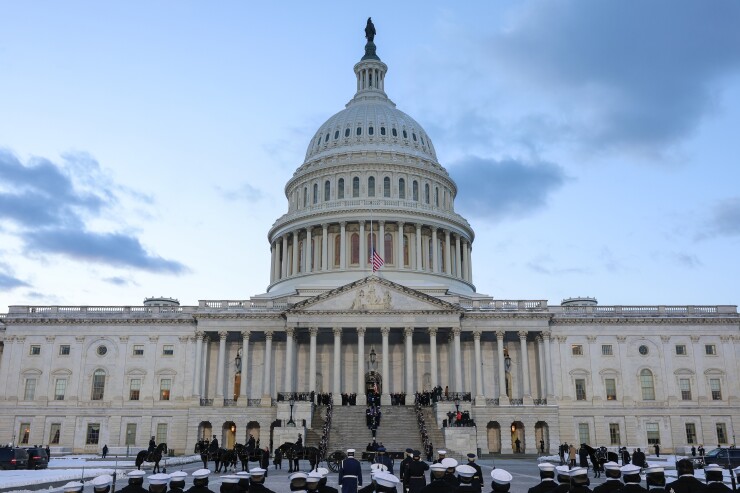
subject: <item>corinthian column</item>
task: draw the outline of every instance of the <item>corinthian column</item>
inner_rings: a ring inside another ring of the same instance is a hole
[[[389,362],[389,337],[390,327],[381,327],[382,343],[382,355],[383,359],[382,364],[382,386],[381,405],[391,405],[390,392],[390,376],[389,372],[390,367]]]
[[[310,337],[309,354],[309,387],[308,392],[316,391],[316,356],[318,327],[310,327],[309,330]]]
[[[462,377],[461,337],[461,331],[460,327],[454,327],[452,330],[454,339],[455,367],[455,392],[463,392]]]
[[[415,226],[416,228],[415,239],[416,249],[415,247],[416,265],[416,270],[421,271],[422,269],[422,251],[421,224],[416,222]]]
[[[523,398],[531,400],[532,399],[530,386],[529,369],[528,359],[527,342],[527,331],[521,331],[517,333],[519,334],[522,356],[522,368],[523,390]]]
[[[293,352],[295,327],[286,327],[286,346],[284,386],[285,392],[293,392],[292,378],[293,374],[293,361],[294,359]]]
[[[305,250],[306,251],[305,258],[305,267],[304,271],[308,273],[312,272],[312,268],[314,253],[312,238],[312,230],[313,228],[309,226],[306,229],[307,234]]]
[[[298,230],[294,230],[293,234],[292,265],[291,271],[293,276],[297,275],[299,272],[299,240]]]
[[[265,338],[266,339],[265,346],[264,363],[263,378],[263,386],[261,406],[267,407],[271,406],[272,393],[271,392],[271,354],[272,350],[271,347],[272,345],[273,331],[265,331]]]
[[[346,258],[346,222],[342,221],[340,224],[340,265],[341,269],[345,269],[347,265]]]
[[[379,232],[377,240],[377,249],[381,258],[385,261],[386,256],[385,253],[385,243],[384,239],[385,235],[385,231],[384,227],[385,223],[384,221],[378,221],[379,228]]]
[[[498,366],[499,380],[499,395],[500,405],[509,404],[509,399],[506,393],[506,374],[504,355],[504,341],[505,331],[496,331],[497,343]]]
[[[324,223],[322,226],[322,243],[321,262],[322,262],[321,266],[323,271],[328,270],[328,224]]]
[[[437,343],[437,339],[436,341],[438,331],[437,327],[430,327],[428,330],[430,341],[431,369],[431,384],[434,389],[438,384],[438,366]]]
[[[364,373],[364,340],[366,331],[365,327],[357,327],[358,343],[357,370],[358,375],[357,386],[357,405],[365,405],[366,401]]]
[[[477,406],[485,406],[485,398],[483,394],[483,385],[482,368],[481,345],[480,341],[481,337],[481,332],[477,330],[473,332],[474,341],[475,363],[476,387],[476,393],[475,402]]]
[[[334,404],[341,403],[341,342],[342,328],[340,327],[333,328],[334,340],[334,353],[333,370],[334,376],[332,401]]]
[[[192,396],[199,399],[201,396],[200,387],[202,367],[202,344],[204,335],[203,332],[196,332],[195,364],[192,393]]]
[[[449,229],[444,231],[445,235],[445,274],[450,275],[452,274],[451,265],[451,238]]]
[[[406,401],[409,405],[413,403],[412,397],[414,392],[413,379],[413,335],[414,330],[413,327],[407,327],[404,329],[405,341],[405,349],[406,355],[405,359],[406,373],[406,387],[405,391],[407,395],[407,399]]]
[[[542,335],[544,343],[544,354],[545,361],[544,361],[546,380],[547,393],[546,394],[548,399],[552,399],[554,395],[553,377],[551,367],[551,335],[549,331],[544,331]]]
[[[287,233],[282,234],[281,263],[281,278],[287,277],[288,273],[288,254],[287,256],[288,248],[288,242]]]
[[[359,249],[360,261],[359,266],[362,271],[366,268],[367,254],[366,248],[367,242],[365,231],[365,221],[360,219],[359,224],[359,236],[360,240]]]
[[[432,226],[432,255],[433,259],[432,260],[432,264],[428,267],[430,267],[429,271],[436,273],[440,272],[439,265],[439,247],[437,237],[437,228]]]
[[[461,268],[462,262],[461,255],[462,257],[461,246],[460,235],[456,233],[455,238],[455,276],[459,278],[463,278]]]
[[[240,383],[238,404],[246,406],[248,402],[247,389],[247,379],[253,375],[248,371],[249,367],[248,348],[249,350],[249,341],[251,333],[248,329],[242,332],[242,350]]]
[[[223,405],[224,391],[224,372],[225,354],[226,340],[228,333],[227,331],[221,331],[219,334],[220,341],[219,342],[219,350],[217,362],[217,375],[216,396],[217,400],[220,400],[220,405]]]
[[[398,225],[397,242],[397,256],[396,265],[398,269],[404,269],[404,235],[403,231],[404,227],[404,223],[399,221]]]

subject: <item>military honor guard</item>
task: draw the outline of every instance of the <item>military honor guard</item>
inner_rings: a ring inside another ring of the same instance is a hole
[[[322,474],[317,471],[312,471],[307,475],[306,482],[306,488],[307,492],[318,493],[319,485],[322,478]]]
[[[665,493],[666,491],[664,487],[666,483],[664,468],[660,466],[651,466],[645,469],[646,479],[646,489],[651,492],[656,493]]]
[[[96,493],[108,493],[111,491],[111,487],[113,479],[111,475],[105,474],[96,477],[92,481],[93,491]]]
[[[425,474],[428,469],[429,471],[429,465],[425,462],[421,460],[421,452],[415,449],[412,453],[412,460],[408,465],[406,469],[407,479],[406,484],[408,485],[409,493],[418,493],[426,484],[426,478]]]
[[[183,471],[176,471],[172,473],[171,472],[170,477],[168,493],[183,493],[185,488],[185,478],[187,477],[187,473]]]
[[[209,489],[208,487],[210,471],[209,469],[198,469],[191,474],[193,479],[193,486],[187,490],[187,493],[216,493]]]
[[[267,471],[264,468],[258,467],[250,469],[250,482],[249,493],[276,493],[264,485],[265,480]]]
[[[556,477],[559,484],[553,491],[555,493],[566,493],[570,491],[570,469],[568,465],[561,465],[556,467]]]
[[[373,463],[370,467],[370,483],[362,488],[358,489],[358,493],[375,493],[377,484],[375,480],[376,474],[383,472],[388,472],[387,467],[383,464],[377,463]]]
[[[606,481],[593,489],[594,493],[611,493],[619,490],[625,485],[621,480],[621,467],[617,462],[610,461],[603,465]]]
[[[503,492],[504,493],[509,491],[513,477],[509,472],[502,469],[494,469],[491,473],[492,482],[491,483],[492,492],[495,493]]]
[[[437,453],[438,453],[438,457],[437,458],[434,462],[441,462],[446,458],[446,454],[447,454],[446,450],[438,450]]]
[[[531,487],[528,491],[528,493],[540,493],[549,492],[553,490],[557,487],[557,483],[555,481],[555,465],[547,462],[540,462],[538,466],[541,482],[535,486]]]
[[[380,472],[375,475],[376,489],[377,493],[398,493],[397,486],[401,480],[394,475],[387,472]]]
[[[62,488],[63,493],[80,493],[83,489],[84,486],[83,483],[76,481],[71,481],[64,485]]]
[[[355,449],[347,449],[347,458],[341,464],[339,471],[339,483],[342,493],[357,493],[358,486],[362,486],[362,476],[361,463],[354,458]]]
[[[399,476],[403,484],[404,491],[408,491],[408,485],[406,481],[406,469],[411,461],[413,460],[413,449],[409,448],[405,448],[405,456],[400,464],[399,469]]]
[[[220,489],[220,493],[238,493],[238,487],[239,477],[235,475],[225,475],[220,477],[222,482]]]
[[[639,466],[632,464],[628,464],[621,467],[621,472],[624,485],[619,491],[621,493],[635,493],[648,491],[640,485],[641,481],[641,477],[640,475],[641,469]]]
[[[126,486],[118,490],[118,492],[123,493],[145,493],[148,491],[143,487],[144,477],[147,474],[142,470],[133,470],[127,473],[128,483]]]
[[[676,480],[666,485],[666,491],[670,493],[700,493],[705,491],[705,485],[700,481],[694,477],[694,470],[693,463],[688,459],[682,459],[676,462],[676,470],[678,477]]]
[[[568,491],[571,493],[591,493],[592,491],[589,487],[590,481],[587,468],[577,467],[570,470],[569,474],[570,476],[570,488]]]
[[[466,465],[459,465],[456,467],[456,471],[458,479],[458,484],[457,488],[453,491],[456,493],[477,493],[474,486],[472,482],[473,477],[476,471],[473,467]]]
[[[705,492],[719,493],[720,492],[730,492],[733,490],[724,484],[724,480],[723,476],[724,468],[717,464],[711,464],[704,467],[706,485]]]
[[[377,448],[375,459],[375,463],[386,465],[387,471],[394,475],[394,462],[393,458],[389,456],[386,452],[386,448],[382,446]]]
[[[468,461],[467,465],[468,465],[476,469],[476,473],[473,477],[473,482],[472,480],[473,485],[478,487],[478,491],[482,491],[483,485],[483,479],[482,470],[480,466],[475,462],[477,457],[475,453],[468,453],[467,456]]]
[[[241,471],[236,473],[236,475],[239,479],[237,486],[237,490],[241,493],[245,493],[249,491],[250,475],[249,471]]]
[[[456,488],[459,484],[459,479],[456,474],[456,469],[458,465],[457,459],[449,458],[444,458],[440,463],[446,467],[445,479],[452,488]]]
[[[308,474],[301,472],[295,472],[289,476],[290,485],[289,486],[291,492],[301,492],[305,493],[307,490],[307,480]]]
[[[148,490],[151,493],[166,493],[170,479],[170,475],[163,473],[159,473],[151,475],[146,479],[149,485]]]
[[[327,468],[321,467],[317,469],[317,472],[321,474],[322,478],[319,483],[319,488],[318,486],[319,493],[338,493],[337,489],[330,486],[329,487],[327,483],[329,471]]]
[[[421,489],[420,493],[452,493],[452,486],[445,480],[445,474],[447,469],[442,463],[435,463],[430,466],[430,482],[425,487]]]

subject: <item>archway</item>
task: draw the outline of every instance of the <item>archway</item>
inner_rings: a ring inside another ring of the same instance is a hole
[[[259,449],[260,445],[259,443],[260,439],[260,424],[256,421],[251,421],[247,424],[245,440],[248,442],[250,436],[252,436],[255,440],[256,445]]]
[[[525,446],[525,427],[521,421],[515,421],[511,423],[511,444],[513,453],[525,453],[526,449]]]
[[[538,421],[535,425],[535,439],[538,452],[548,454],[550,449],[549,436],[549,427],[547,423],[543,421]]]
[[[378,394],[378,395],[382,394],[382,378],[381,374],[376,371],[370,371],[365,374],[366,392],[368,395],[374,392]]]
[[[222,440],[221,444],[222,448],[228,449],[232,449],[234,448],[236,433],[236,424],[232,421],[227,421],[223,423],[222,430]]]
[[[212,425],[210,421],[201,421],[198,426],[198,431],[197,436],[198,440],[208,440],[210,441],[213,437],[212,429]]]
[[[489,453],[501,453],[501,429],[500,424],[496,421],[490,421],[487,426],[487,437],[488,447]]]

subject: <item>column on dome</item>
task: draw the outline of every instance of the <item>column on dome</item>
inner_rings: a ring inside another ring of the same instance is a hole
[[[322,227],[322,240],[321,263],[321,271],[328,271],[328,224],[323,222]]]
[[[271,359],[272,353],[272,346],[273,332],[268,330],[269,331],[265,331],[265,350],[264,359],[263,382],[262,396],[261,407],[270,407],[272,404],[271,377],[272,369]]]
[[[286,347],[285,364],[284,387],[284,391],[289,393],[293,392],[293,385],[292,378],[293,374],[294,346],[294,341],[295,327],[291,326],[287,326],[285,331],[286,333]]]
[[[404,222],[398,222],[397,247],[397,254],[396,265],[397,269],[403,269],[404,267]]]
[[[430,348],[431,370],[431,383],[432,389],[438,385],[438,365],[437,342],[437,337],[438,327],[429,327],[428,332],[430,340]]]
[[[485,398],[483,394],[483,385],[482,368],[481,364],[482,360],[481,349],[481,331],[476,329],[473,333],[474,343],[475,365],[476,387],[475,401],[476,405],[482,406],[485,405]]]
[[[251,333],[248,329],[241,332],[242,338],[242,345],[240,378],[239,397],[237,402],[241,405],[246,406],[248,402],[247,389],[247,381],[252,378],[252,374],[249,368],[249,358],[248,354],[249,348],[249,341]]]
[[[544,361],[546,380],[547,398],[554,398],[554,393],[553,378],[551,366],[552,362],[551,355],[551,333],[548,331],[544,331],[542,335],[544,343]]]
[[[281,260],[281,278],[284,278],[288,276],[288,258],[287,254],[288,250],[288,242],[287,233],[282,234]]]
[[[469,282],[470,281],[468,269],[469,263],[469,257],[468,244],[467,240],[463,238],[462,243],[463,266],[462,267],[461,274],[462,279]]]
[[[366,247],[367,243],[367,239],[365,233],[365,221],[360,219],[359,224],[359,239],[360,237],[359,252],[360,259],[359,267],[362,271],[366,268],[367,254]]]
[[[309,385],[308,392],[316,392],[316,367],[317,345],[317,341],[318,327],[310,327],[309,330],[310,339],[309,350]]]
[[[381,258],[385,261],[386,256],[385,253],[385,221],[378,221],[379,228],[379,232],[378,237],[376,240],[378,246],[376,247]]]
[[[453,327],[452,331],[453,335],[453,348],[455,356],[454,358],[455,368],[454,366],[455,389],[456,392],[463,392],[462,377],[462,366],[461,343],[461,327]]]
[[[346,250],[347,252],[346,243],[346,222],[342,221],[340,224],[340,269],[346,269],[347,264],[346,259]]]
[[[192,396],[196,399],[201,397],[200,385],[202,368],[202,347],[204,333],[199,331],[194,335],[196,336],[195,357],[195,364],[192,389]]]
[[[455,238],[455,276],[458,278],[463,278],[461,267],[462,263],[461,254],[462,256],[461,248],[461,244],[460,235],[456,233]]]
[[[506,374],[504,350],[504,341],[505,331],[496,331],[497,343],[498,368],[499,378],[499,401],[500,405],[509,404],[509,399],[506,390]]]
[[[413,337],[414,327],[405,327],[404,331],[405,339],[405,357],[406,379],[405,391],[408,398],[407,401],[409,404],[413,403],[410,397],[414,394],[413,377]]]
[[[312,242],[312,231],[313,227],[310,226],[306,228],[306,234],[305,251],[304,258],[305,266],[304,271],[308,273],[312,273],[313,256],[314,254]]]
[[[228,333],[227,331],[219,331],[219,349],[217,363],[217,373],[216,394],[216,398],[221,400],[215,403],[217,405],[223,405],[224,391],[224,366],[225,362],[226,340]]]
[[[445,253],[444,258],[445,266],[444,264],[445,270],[445,274],[452,275],[451,262],[451,233],[449,230],[445,230]]]
[[[342,327],[333,327],[334,341],[333,375],[333,390],[332,401],[335,405],[341,403],[341,343]]]
[[[468,264],[467,268],[468,274],[468,282],[472,283],[473,281],[472,259],[472,244],[468,244],[467,252]]]
[[[391,405],[390,392],[390,377],[389,370],[390,372],[389,351],[389,339],[390,327],[381,327],[382,343],[382,386],[381,405]]]
[[[523,398],[531,401],[532,398],[531,393],[530,382],[529,367],[527,345],[527,331],[518,331],[522,355],[521,359],[523,388]]]
[[[422,226],[420,223],[416,223],[415,226],[416,230],[415,237],[415,244],[416,244],[415,248],[416,268],[417,272],[422,270],[422,251],[421,230]]]
[[[276,243],[272,241],[270,249],[271,256],[270,271],[270,282],[271,284],[275,282],[275,267],[276,261],[275,263],[276,251]]]
[[[299,238],[298,229],[292,232],[293,238],[291,275],[296,276],[299,272]]]
[[[358,345],[357,368],[357,374],[358,372],[356,403],[358,405],[365,405],[366,403],[364,372],[364,345],[366,329],[365,327],[357,327]]]
[[[437,235],[437,228],[433,226],[432,229],[432,262],[428,269],[432,272],[437,273],[441,272],[440,271],[439,266],[439,251]]]

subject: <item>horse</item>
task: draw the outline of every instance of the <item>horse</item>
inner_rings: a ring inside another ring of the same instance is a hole
[[[242,466],[242,471],[247,471],[249,468],[249,462],[261,462],[262,456],[262,451],[259,449],[255,449],[251,450],[246,446],[242,444],[237,443],[234,448],[237,458],[241,462]]]
[[[215,472],[221,472],[222,468],[224,472],[228,472],[229,467],[233,468],[234,471],[236,471],[237,458],[237,452],[233,449],[226,449],[222,448],[218,450],[218,458],[215,459],[216,463],[216,467]]]
[[[286,442],[277,448],[289,462],[289,472],[298,472],[300,469],[299,460],[309,460],[311,466],[311,470],[315,469],[320,461],[320,454],[318,448],[314,447],[296,447],[295,443],[291,442]]]
[[[599,477],[603,469],[603,463],[606,462],[606,457],[597,449],[595,449],[584,443],[580,444],[588,453],[589,458],[593,466],[594,472],[594,477]]]
[[[136,455],[135,464],[138,470],[141,470],[141,465],[145,462],[150,462],[154,463],[153,472],[155,474],[160,472],[159,464],[162,458],[163,454],[166,454],[168,450],[166,443],[160,443],[153,452],[149,452],[148,450],[142,450]]]

